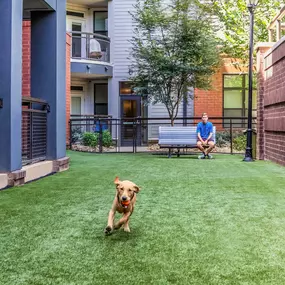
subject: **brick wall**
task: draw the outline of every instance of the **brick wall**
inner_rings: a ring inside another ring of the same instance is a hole
[[[71,72],[70,68],[71,44],[71,37],[68,33],[66,36],[66,143],[68,146],[69,142],[70,133],[69,124],[70,114],[71,96]]]
[[[202,113],[205,112],[211,117],[223,117],[223,74],[230,74],[247,73],[248,71],[246,67],[242,67],[235,64],[240,61],[233,58],[223,58],[222,65],[212,77],[212,90],[205,90],[195,89],[194,108],[194,116],[201,117]]]
[[[30,70],[31,66],[31,21],[23,21],[22,25],[23,31],[22,36],[23,34],[22,45],[22,55],[23,59],[22,64],[22,96],[31,96],[30,85],[31,74]],[[70,56],[71,36],[68,34],[66,34],[66,118],[67,124],[66,131],[66,143],[70,142],[69,141],[69,129],[70,107],[70,86],[71,82],[70,77]]]
[[[23,40],[22,47],[22,96],[30,96],[30,79],[31,53],[30,43],[31,37],[31,25],[30,21],[23,21],[22,26],[22,42]]]
[[[215,116],[219,117],[223,116],[223,74],[231,74],[246,73],[248,72],[246,67],[237,66],[235,63],[237,63],[240,61],[232,58],[223,58],[222,65],[212,77],[212,89],[207,91],[205,90],[195,89],[194,110],[194,116],[201,116],[202,112],[207,112],[209,116]]]
[[[285,138],[285,38],[271,48],[263,46],[259,46],[257,55],[258,71],[258,135],[257,139],[258,145],[258,158],[273,161],[285,166],[285,148],[284,144]]]

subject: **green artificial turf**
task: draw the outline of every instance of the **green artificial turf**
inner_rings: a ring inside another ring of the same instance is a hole
[[[213,160],[197,160],[193,156],[169,159],[162,156],[122,154],[95,155],[70,152],[71,166],[69,171],[51,176],[18,188],[12,188],[0,192],[0,284],[11,285],[25,284],[31,285],[140,284],[285,284],[285,169],[270,162],[243,163],[240,156],[218,156]],[[126,233],[120,230],[109,236],[104,236],[103,232],[115,192],[113,181],[117,174],[122,179],[132,180],[143,188],[138,197],[135,211],[130,220],[131,233]]]

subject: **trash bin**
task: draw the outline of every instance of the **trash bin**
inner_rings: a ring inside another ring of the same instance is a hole
[[[256,159],[256,145],[257,131],[256,129],[252,129],[252,153],[253,159]],[[247,135],[247,130],[245,130],[243,131],[244,135]]]

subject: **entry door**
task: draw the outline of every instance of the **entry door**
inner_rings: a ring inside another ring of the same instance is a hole
[[[141,145],[141,125],[136,122],[136,124],[134,124],[134,118],[142,116],[141,115],[141,97],[137,96],[121,96],[121,116],[122,120],[121,131],[121,145],[124,146],[132,146],[133,144],[134,137],[136,137],[136,141],[137,145]]]
[[[72,33],[72,57],[77,58],[85,58],[86,56],[86,50],[87,46],[86,39],[86,35],[82,34],[81,33],[85,31],[85,21],[81,20],[67,19],[67,30]]]
[[[71,115],[81,115],[82,113],[82,102],[81,102],[82,100],[80,96],[73,96],[75,97],[71,97]]]

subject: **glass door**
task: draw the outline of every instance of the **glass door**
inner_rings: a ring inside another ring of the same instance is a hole
[[[121,96],[121,117],[122,121],[121,130],[121,145],[124,146],[132,146],[134,141],[134,139],[136,139],[137,145],[141,145],[141,125],[134,119],[141,116],[141,97],[139,96]]]

